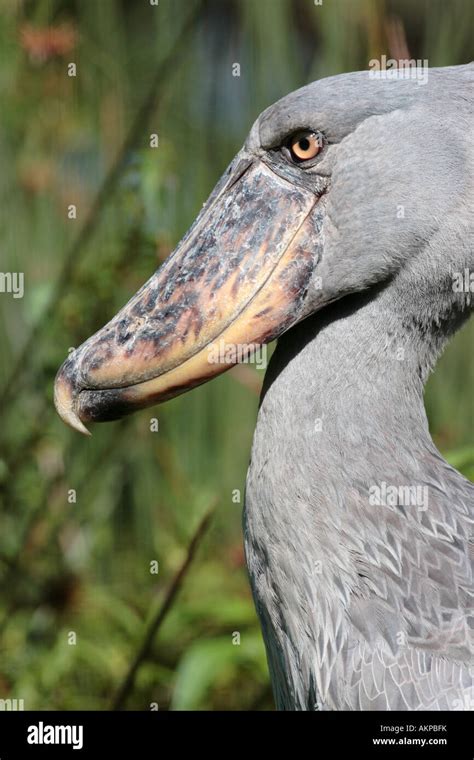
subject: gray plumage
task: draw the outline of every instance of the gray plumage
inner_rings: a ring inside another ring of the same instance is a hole
[[[243,151],[263,153],[299,127],[321,130],[330,144],[309,175],[328,182],[318,255],[320,259],[306,296],[306,313],[325,307],[281,337],[265,379],[248,475],[244,521],[246,553],[255,601],[262,625],[277,705],[281,709],[419,710],[474,708],[472,647],[473,593],[471,560],[474,486],[445,462],[431,440],[423,403],[423,386],[443,347],[472,311],[472,293],[453,291],[453,275],[474,268],[472,248],[472,65],[430,70],[426,86],[412,81],[373,81],[364,71],[319,81],[287,96],[264,112],[254,125]],[[427,504],[371,504],[370,492],[384,485],[426,488]]]

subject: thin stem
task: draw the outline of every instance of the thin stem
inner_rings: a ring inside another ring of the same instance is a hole
[[[146,659],[150,651],[153,641],[183,584],[186,575],[189,569],[199,545],[208,529],[214,513],[214,504],[206,513],[197,528],[189,544],[186,557],[174,577],[168,589],[163,602],[156,612],[147,629],[135,657],[112,702],[111,710],[121,710],[132,691],[134,686],[136,675],[141,665]]]

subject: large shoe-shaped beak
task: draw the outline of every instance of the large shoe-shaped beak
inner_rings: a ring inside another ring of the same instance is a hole
[[[242,152],[219,182],[191,229],[165,263],[110,322],[71,354],[59,370],[55,384],[55,405],[63,420],[77,430],[88,433],[83,423],[116,419],[135,410],[169,399],[206,381],[229,368],[227,358],[216,362],[223,346],[238,347],[234,354],[241,357],[246,351],[275,338],[304,316],[304,296],[318,257],[317,239],[321,218],[317,195],[309,189],[301,188],[273,172],[263,161]]]

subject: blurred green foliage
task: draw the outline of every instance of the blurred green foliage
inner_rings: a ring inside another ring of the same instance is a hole
[[[234,488],[243,491],[261,378],[257,370],[230,373],[182,398],[124,421],[94,428],[94,438],[83,439],[62,425],[51,404],[54,374],[71,346],[76,346],[107,321],[159,264],[184,233],[261,110],[286,92],[318,77],[366,67],[371,56],[396,55],[406,42],[412,58],[428,58],[431,66],[464,63],[473,56],[469,48],[474,6],[469,1],[381,2],[374,0],[325,0],[320,7],[309,0],[160,0],[158,6],[114,0],[0,0],[0,85],[3,123],[0,130],[1,270],[25,272],[25,298],[1,297],[0,387],[16,367],[12,391],[1,411],[0,512],[0,698],[23,698],[28,709],[107,709],[142,639],[146,624],[184,557],[187,544],[204,510],[217,497],[217,516],[126,702],[127,708],[146,709],[154,702],[162,709],[268,709],[272,707],[264,651],[246,575],[241,541],[241,504],[232,500]],[[446,457],[469,477],[474,478],[473,324],[455,338],[428,385],[426,402],[433,436]],[[97,213],[93,202],[137,115],[161,62],[170,54],[173,60],[158,85],[151,115]],[[90,237],[71,259],[65,282],[56,286],[72,244],[90,213],[94,222]],[[198,16],[182,44],[174,48],[180,30],[196,7]],[[15,364],[34,326],[36,335],[19,368]],[[148,148],[151,132],[159,133],[159,150]],[[77,204],[77,220],[67,220],[67,206]],[[67,63],[77,64],[77,77],[67,77]],[[159,418],[159,433],[150,432],[151,417]],[[241,63],[241,77],[231,76],[234,62]],[[152,560],[159,561],[159,575],[149,573]],[[67,499],[71,488],[77,493],[76,504]],[[77,645],[68,644],[70,631],[77,635]]]

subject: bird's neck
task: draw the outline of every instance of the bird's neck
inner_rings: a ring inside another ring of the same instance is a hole
[[[385,293],[374,300],[358,296],[329,308],[322,318],[317,314],[281,338],[268,371],[258,419],[253,455],[271,461],[277,456],[281,467],[287,461],[289,468],[295,468],[295,455],[309,467],[306,473],[307,485],[314,485],[314,480],[341,489],[343,478],[347,487],[353,489],[357,480],[372,482],[375,477],[387,475],[392,468],[395,450],[407,459],[432,446],[423,401],[424,381],[440,349],[439,338],[427,341],[389,309],[384,309]]]
[[[386,289],[371,297],[357,296],[336,304],[290,331],[280,342],[271,361],[259,411],[247,481],[245,528],[250,570],[271,547],[295,546],[296,554],[323,561],[335,576],[341,563],[352,573],[351,556],[341,557],[341,551],[361,554],[360,536],[371,536],[374,520],[383,531],[382,523],[392,520],[391,509],[381,509],[376,500],[395,499],[396,503],[410,502],[401,510],[401,519],[419,520],[426,505],[426,483],[436,483],[438,467],[443,470],[440,480],[445,486],[460,476],[443,462],[431,439],[423,402],[423,385],[452,328],[430,331],[420,315],[410,320],[398,316],[391,305],[398,300]]]
[[[302,323],[281,338],[268,370],[258,420],[253,454],[269,461],[277,457],[280,465],[286,461],[293,468],[295,454],[310,467],[305,476],[310,484],[312,472],[321,481],[334,479],[334,485],[342,486],[342,470],[348,488],[355,489],[357,480],[370,480],[393,473],[395,454],[398,466],[397,477],[420,469],[420,456],[427,451],[436,452],[430,436],[423,401],[424,384],[445,344],[467,316],[467,312],[457,312],[451,303],[446,303],[444,316],[440,309],[441,300],[438,295],[437,318],[425,316],[436,312],[417,302],[417,293],[411,294],[408,304],[404,287],[398,292],[388,287],[367,295],[358,295],[345,299]]]
[[[420,562],[418,554],[425,552],[428,563],[431,551],[444,551],[431,519],[450,525],[472,496],[471,486],[442,460],[430,437],[423,401],[423,386],[430,369],[455,325],[437,319],[438,331],[431,328],[424,315],[434,311],[422,309],[413,319],[399,318],[391,306],[394,302],[388,289],[374,298],[354,297],[328,309],[289,332],[278,345],[267,372],[248,473],[244,525],[247,564],[267,647],[270,669],[281,693],[276,694],[279,705],[296,703],[306,710],[313,699],[312,681],[316,680],[318,694],[325,696],[328,686],[322,676],[332,668],[317,667],[317,662],[333,662],[346,645],[347,626],[338,627],[351,606],[351,599],[373,596],[390,599],[391,631],[405,631],[404,615],[396,585],[412,562]],[[290,675],[309,668],[307,679]],[[366,620],[351,621],[363,631]],[[282,667],[287,676],[279,678]]]

